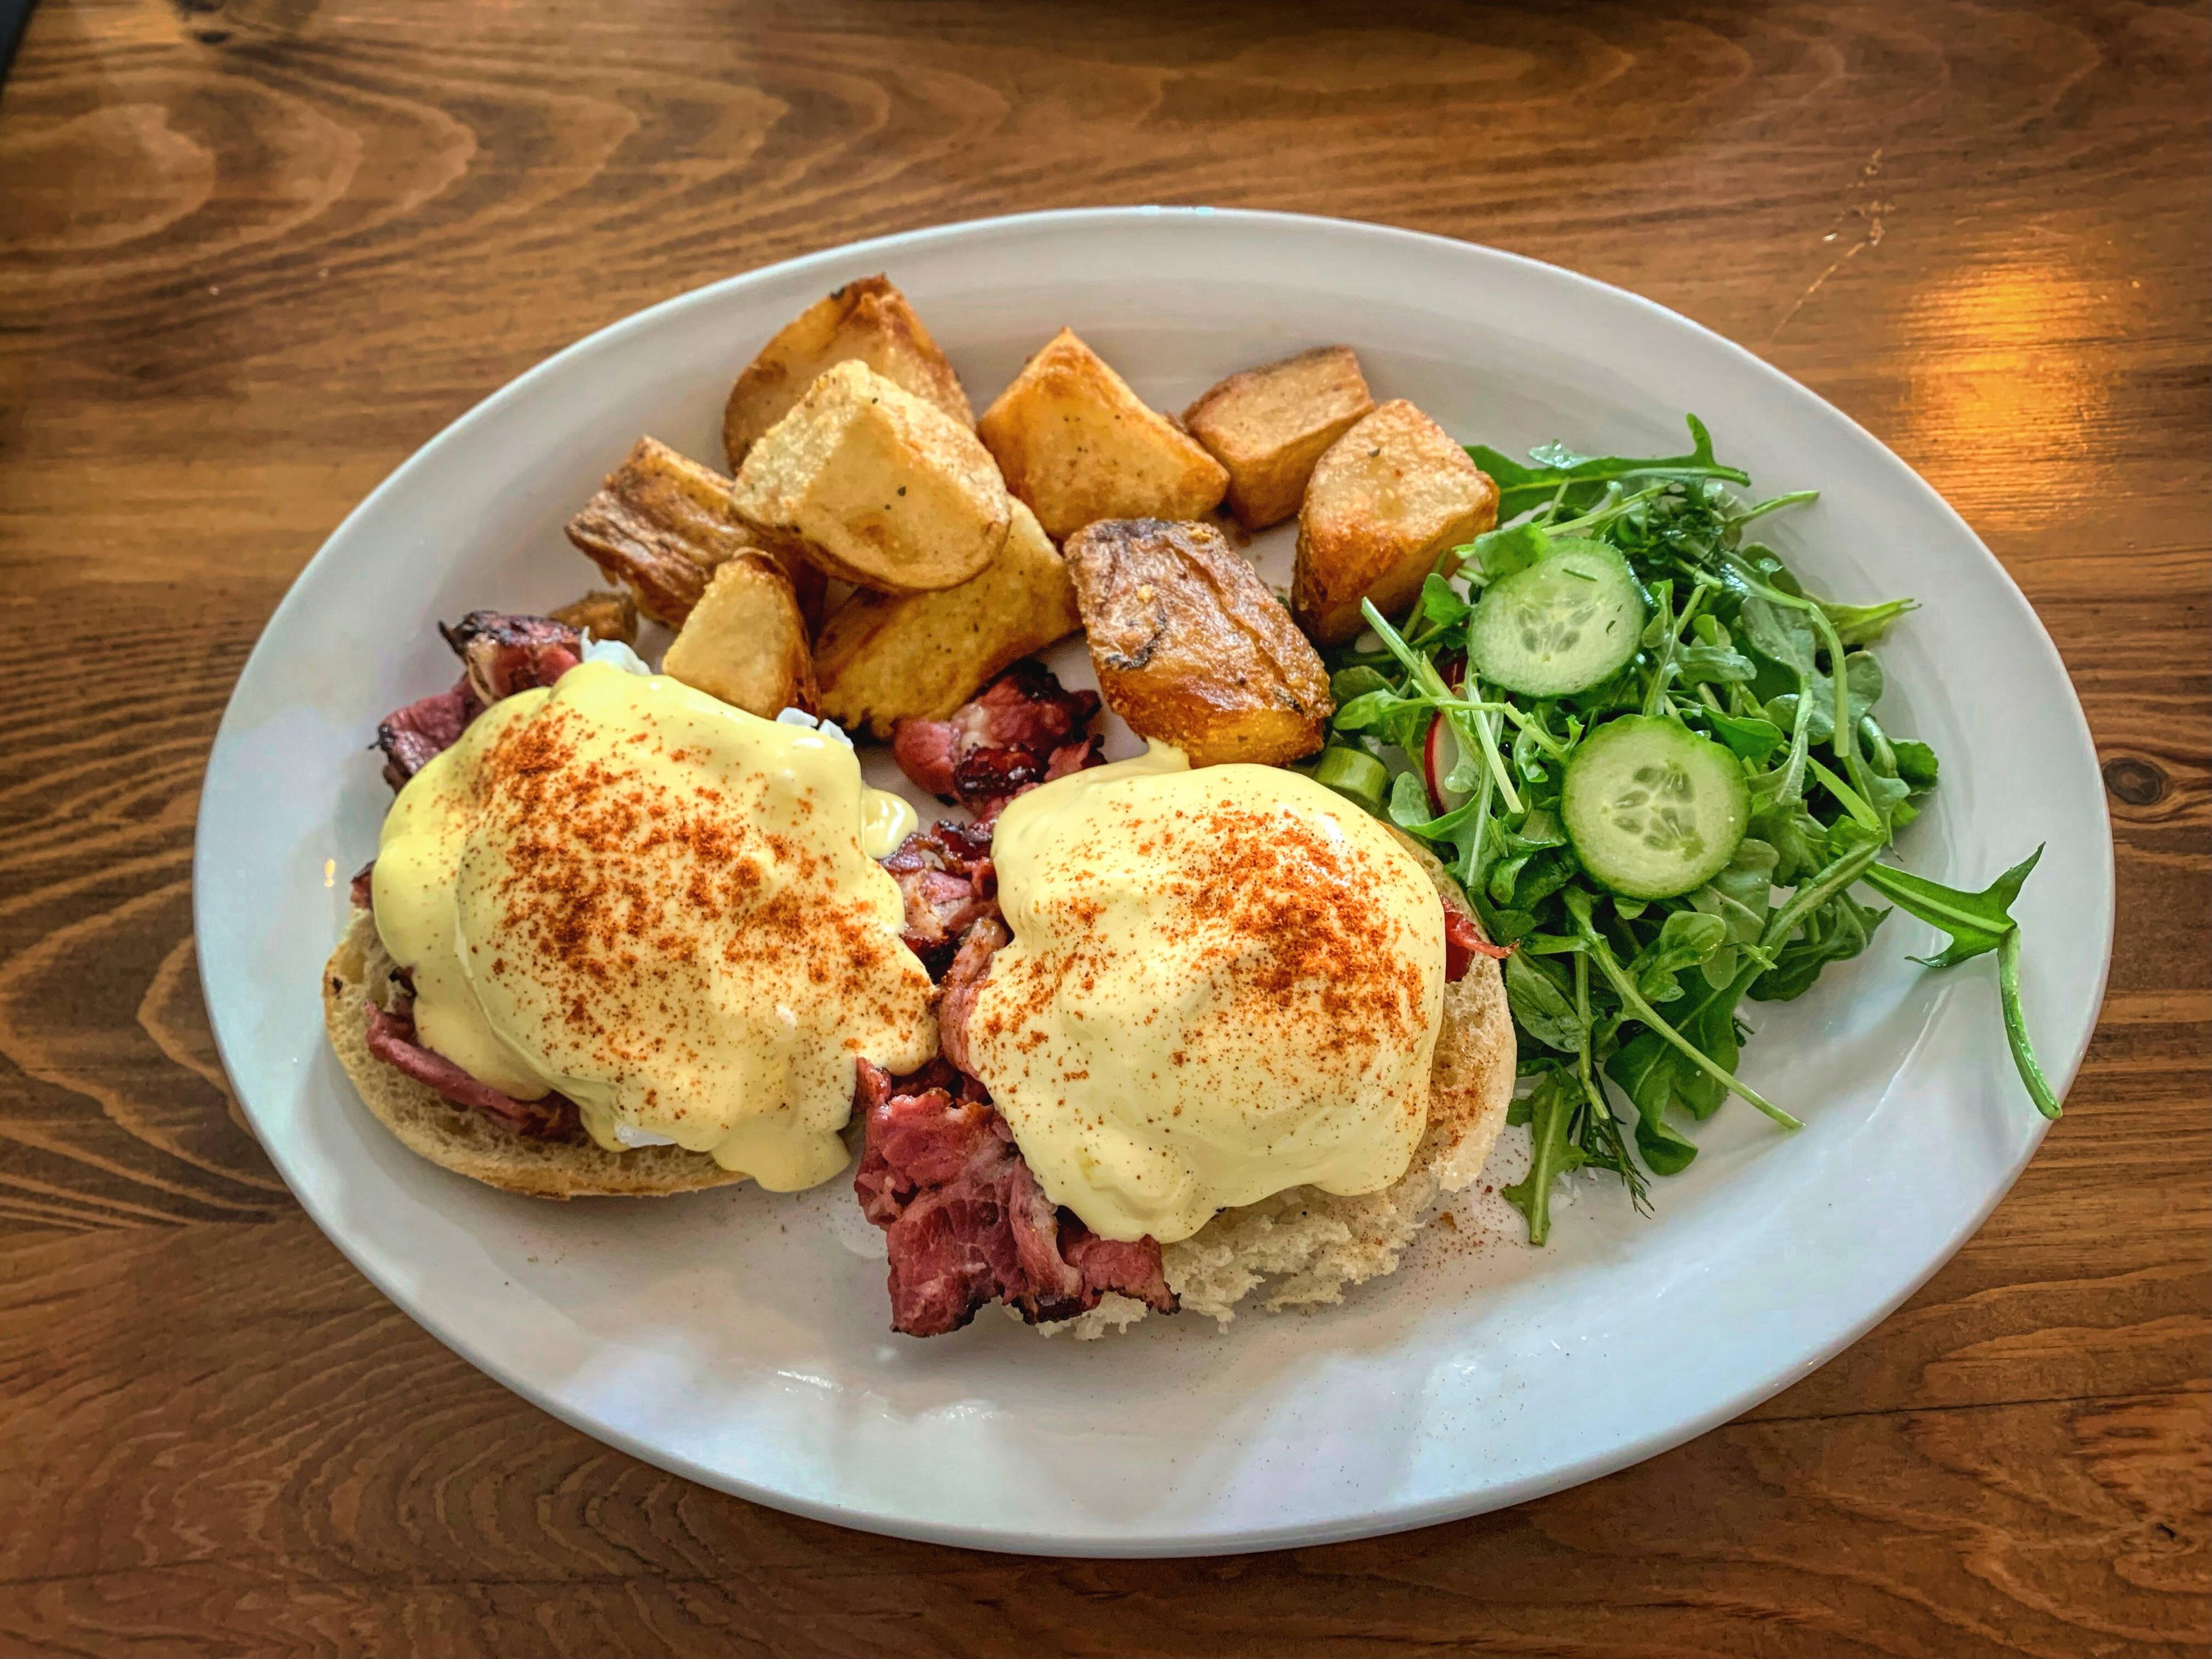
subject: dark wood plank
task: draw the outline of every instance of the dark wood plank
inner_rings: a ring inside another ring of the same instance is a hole
[[[2212,123],[2203,106],[2212,27],[2202,5],[1471,8],[1049,3],[495,5],[462,0],[46,0],[0,100],[0,556],[24,622],[0,675],[11,720],[0,754],[0,1648],[33,1651],[1449,1652],[2164,1653],[2211,1641],[2208,1036],[2212,1034],[2212,610],[2203,503],[2212,485]],[[2099,742],[2118,844],[2120,935],[2104,1018],[2066,1117],[1992,1222],[1901,1311],[1847,1354],[1738,1423],[1632,1472],[1504,1514],[1395,1540],[1219,1563],[1079,1565],[939,1552],[792,1520],[689,1486],[563,1430],[454,1360],[374,1295],[299,1215],[230,1105],[197,999],[187,882],[198,776],[231,680],[289,580],[349,506],[447,421],[549,351],[644,304],[732,271],[857,236],[1005,210],[1155,199],[1365,216],[1494,243],[1630,285],[1748,344],[1869,424],[1966,513],[2033,599],[2073,672]]]

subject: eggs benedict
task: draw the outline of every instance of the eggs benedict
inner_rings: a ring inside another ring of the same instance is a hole
[[[748,1176],[777,1191],[812,1186],[841,1170],[859,1061],[908,1072],[931,1060],[938,1045],[928,973],[901,941],[904,909],[896,884],[878,863],[915,823],[904,801],[865,787],[851,746],[800,715],[766,721],[596,647],[549,685],[520,689],[489,705],[407,781],[386,819],[362,915],[325,978],[332,1040],[372,1108],[416,1151],[495,1184],[535,1193],[668,1191]]]
[[[1513,1042],[1498,971],[1450,882],[1406,839],[1302,773],[1243,763],[1191,769],[1176,750],[1156,743],[1143,758],[1074,772],[1013,798],[998,815],[990,848],[1001,915],[973,924],[942,982],[940,1061],[913,1079],[861,1069],[868,1147],[856,1182],[866,1212],[887,1231],[894,1328],[917,1335],[953,1330],[995,1298],[1035,1324],[1089,1316],[1091,1328],[1187,1305],[1221,1318],[1267,1274],[1283,1275],[1276,1300],[1334,1300],[1344,1284],[1391,1269],[1440,1191],[1472,1180],[1501,1126],[1513,1082]]]
[[[1002,908],[1012,937],[975,994],[963,1035],[968,1068],[988,1090],[1047,1193],[1103,1237],[1174,1242],[1194,1234],[1214,1213],[1303,1184],[1340,1194],[1374,1191],[1401,1176],[1425,1126],[1429,1072],[1441,1015],[1445,963],[1443,910],[1419,864],[1378,822],[1301,773],[1245,763],[1188,769],[1176,750],[1156,744],[1146,758],[1081,773],[1015,799],[1004,811],[993,842]]]

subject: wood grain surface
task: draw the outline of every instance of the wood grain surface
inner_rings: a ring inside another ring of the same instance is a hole
[[[2207,617],[2212,308],[2212,26],[2204,6],[1732,3],[1484,9],[1453,5],[660,0],[45,0],[0,98],[0,561],[11,600],[0,757],[0,1651],[51,1654],[378,1652],[2186,1654],[2212,1644],[2212,1159],[2206,1112],[2212,1006],[2212,617]],[[1898,1315],[1825,1369],[1741,1420],[1626,1474],[1504,1513],[1395,1539],[1216,1562],[1069,1564],[915,1547],[793,1519],[686,1484],[568,1431],[449,1355],[356,1275],[292,1203],[229,1102],[198,998],[187,884],[198,781],[232,679],[289,581],[345,511],[420,443],[507,378],[592,329],[685,288],[849,238],[1012,210],[1146,200],[1266,206],[1380,220],[1500,245],[1634,288],[1742,342],[1841,405],[1920,468],[1994,546],[2057,639],[2096,731],[2118,845],[2119,941],[2101,1026],[2063,1121],[1993,1220]]]

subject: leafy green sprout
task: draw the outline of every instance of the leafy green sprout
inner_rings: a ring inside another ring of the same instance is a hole
[[[1741,1081],[1742,1003],[1802,996],[1828,967],[1862,954],[1889,912],[1858,902],[1860,886],[1950,935],[1936,969],[1995,953],[2007,1041],[2030,1097],[2050,1117],[2060,1105],[2033,1054],[2021,1002],[2019,929],[2010,913],[2033,855],[1976,894],[1917,877],[1882,859],[1939,779],[1933,750],[1883,730],[1876,713],[1885,686],[1875,648],[1914,601],[1844,604],[1808,594],[1773,549],[1744,538],[1747,526],[1817,497],[1808,489],[1745,504],[1732,493],[1748,477],[1717,461],[1707,429],[1692,416],[1690,453],[1667,458],[1587,457],[1547,445],[1522,463],[1477,445],[1468,452],[1499,486],[1501,526],[1443,557],[1401,626],[1363,605],[1376,645],[1334,653],[1335,775],[1364,779],[1363,803],[1431,846],[1464,889],[1491,938],[1516,947],[1502,966],[1522,1045],[1523,1090],[1511,1112],[1532,1130],[1532,1170],[1505,1191],[1543,1243],[1556,1179],[1584,1167],[1613,1172],[1639,1209],[1649,1207],[1647,1176],[1680,1173],[1698,1154],[1683,1125],[1705,1120],[1732,1094],[1788,1128],[1797,1118]],[[1696,891],[1653,902],[1611,892],[1586,872],[1558,818],[1563,777],[1590,731],[1625,714],[1661,717],[1724,746],[1745,769],[1753,811],[1729,866]],[[1559,698],[1530,699],[1485,683],[1469,656],[1469,621],[1484,590],[1574,539],[1606,541],[1626,559],[1645,597],[1646,621],[1636,657],[1608,681]],[[1461,804],[1439,812],[1431,799],[1422,751],[1431,725],[1441,718],[1457,741],[1458,761],[1441,783]]]

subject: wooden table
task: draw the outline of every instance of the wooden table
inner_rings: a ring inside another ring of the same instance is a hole
[[[46,0],[0,99],[0,562],[13,601],[0,833],[0,1650],[40,1652],[1255,1652],[2190,1653],[2212,1639],[2208,1579],[2208,16],[2203,6],[1548,5],[1521,16],[1446,5],[1070,4],[368,0]],[[861,235],[1026,208],[1148,200],[1268,206],[1385,221],[1501,245],[1632,287],[1742,342],[1848,410],[1920,469],[1990,540],[2057,638],[2097,732],[2119,851],[2119,941],[2101,1026],[2065,1118],[1990,1224],[1901,1312],[1825,1370],[1734,1424],[1613,1479],[1492,1516],[1376,1541],[1217,1562],[1090,1565],[963,1554],[796,1521],[691,1486],[572,1433],[453,1358],[366,1285],[295,1206],[229,1102],[198,1000],[187,884],[197,785],[234,674],[288,582],[344,512],[410,451],[507,378],[604,322],[726,274]]]

